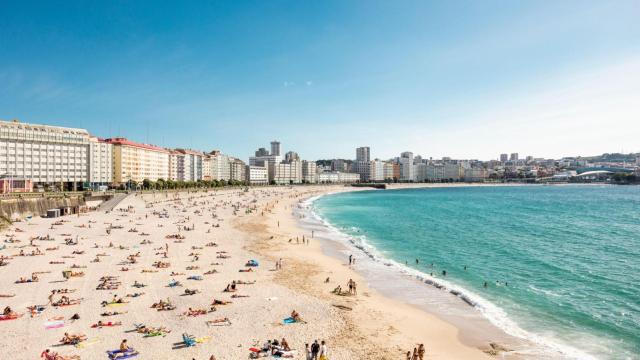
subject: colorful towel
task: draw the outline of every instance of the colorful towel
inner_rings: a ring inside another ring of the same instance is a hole
[[[65,324],[63,320],[58,320],[56,321],[49,321],[44,323],[45,329],[47,330],[51,329],[55,329],[59,328],[64,327]]]

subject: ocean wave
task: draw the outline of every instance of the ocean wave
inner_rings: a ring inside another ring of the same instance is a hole
[[[315,196],[301,202],[301,209],[312,219],[323,226],[331,235],[331,239],[351,246],[359,250],[368,258],[393,270],[412,277],[427,285],[432,286],[440,290],[445,291],[458,298],[481,313],[491,323],[509,335],[529,341],[536,345],[535,353],[539,356],[556,357],[560,355],[564,358],[587,360],[597,359],[598,358],[572,346],[560,343],[546,336],[540,335],[523,329],[513,320],[507,314],[503,309],[474,292],[444,279],[437,278],[389,258],[385,257],[377,248],[370,244],[365,235],[354,226],[351,231],[360,233],[357,235],[352,235],[336,227],[323,217],[316,211],[314,203],[324,196],[336,194],[338,192]],[[541,289],[530,289],[534,291]]]

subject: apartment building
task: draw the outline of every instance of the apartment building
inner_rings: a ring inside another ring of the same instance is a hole
[[[335,171],[328,172],[323,172],[318,174],[318,182],[323,184],[328,183],[354,183],[360,180],[360,174],[354,173],[347,173]]]
[[[127,183],[129,181],[141,182],[145,179],[156,181],[161,178],[164,179],[169,179],[169,173],[170,151],[160,147],[148,144],[144,144],[131,141],[125,138],[111,138],[104,141],[113,145],[113,164],[114,168],[113,173],[114,183],[119,184]]]
[[[226,155],[217,150],[215,150],[209,153],[210,157],[211,165],[211,179],[221,181],[221,180],[228,181],[231,179],[231,175],[230,158]]]
[[[317,173],[317,166],[315,162],[313,161],[308,161],[304,160],[303,162],[302,160],[302,178],[303,182],[312,184],[318,182]]]
[[[299,161],[293,161],[291,162],[282,162],[278,163],[268,164],[269,180],[274,182],[277,184],[298,184],[302,182],[302,163]]]
[[[102,185],[110,185],[113,181],[113,172],[114,168],[113,163],[113,144],[109,143],[102,139],[91,136],[89,144],[89,180],[92,189],[96,189]]]
[[[177,162],[176,166],[177,174],[177,180],[182,181],[197,181],[202,179],[202,168],[203,154],[192,150],[184,149],[175,149]]]
[[[246,164],[241,160],[233,157],[229,157],[230,176],[230,180],[238,181],[243,182],[246,180]]]
[[[403,152],[399,158],[400,168],[400,181],[415,181],[414,166],[414,161],[412,152]]]
[[[269,185],[268,171],[267,167],[247,165],[245,174],[246,178],[246,183],[249,185]]]
[[[376,182],[381,182],[385,180],[384,174],[384,170],[385,162],[382,161],[378,159],[374,159],[376,160],[371,161],[369,165],[370,165],[369,176],[369,181]]]
[[[31,180],[36,186],[44,186],[53,187],[63,190],[80,190],[89,182],[90,136],[86,130],[81,129],[23,123],[16,121],[0,121],[0,176],[25,179]]]

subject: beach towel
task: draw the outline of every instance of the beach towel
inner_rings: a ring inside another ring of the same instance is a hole
[[[98,343],[102,340],[99,338],[94,338],[75,344],[74,346],[79,349],[82,349],[94,344]]]
[[[114,307],[116,307],[125,305],[127,303],[109,303],[105,306]]]
[[[288,318],[283,319],[283,323],[286,324],[291,324],[296,322],[292,317],[288,317]]]
[[[143,337],[151,337],[162,336],[166,336],[166,334],[162,332],[151,332],[143,335]]]
[[[0,321],[10,320],[14,320],[20,317],[22,315],[0,315]]]
[[[44,323],[45,329],[47,330],[51,329],[55,329],[60,328],[65,326],[64,321],[60,320],[56,320],[58,321],[49,321]]]
[[[111,359],[115,358],[116,355],[123,354],[123,355],[118,356],[117,359],[125,359],[137,356],[139,354],[135,349],[131,348],[125,352],[123,352],[119,349],[115,350],[107,351],[108,357]]]

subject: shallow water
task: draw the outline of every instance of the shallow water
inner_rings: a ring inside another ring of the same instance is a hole
[[[429,275],[462,293],[489,319],[508,333],[540,343],[553,344],[568,357],[584,358],[589,356],[606,359],[640,359],[640,222],[640,187],[608,186],[512,186],[506,187],[463,187],[351,192],[322,197],[313,203],[314,211],[346,235],[357,246],[393,271],[411,269],[429,279]]]

